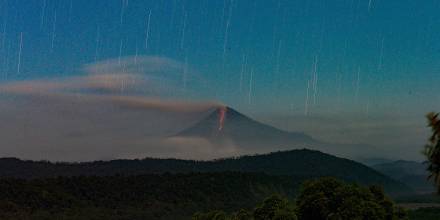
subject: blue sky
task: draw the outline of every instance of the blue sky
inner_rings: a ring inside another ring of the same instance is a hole
[[[85,64],[106,59],[138,54],[166,56],[187,63],[202,75],[212,89],[208,94],[212,98],[252,113],[256,109],[262,112],[304,112],[307,82],[313,78],[312,73],[316,67],[317,81],[314,104],[310,105],[311,112],[324,108],[330,111],[364,111],[368,107],[372,112],[402,109],[418,114],[436,108],[439,104],[425,103],[419,99],[436,93],[436,83],[440,78],[440,41],[440,17],[437,12],[440,8],[440,3],[434,0],[421,2],[409,1],[354,0],[322,1],[250,1],[246,0],[184,1],[173,0],[167,1],[115,0],[110,1],[56,0],[10,1],[4,0],[1,4],[1,55],[0,70],[4,81],[22,79],[81,74],[81,67]],[[17,64],[21,34],[23,39],[19,73]],[[149,44],[146,49],[147,31]]]
[[[54,78],[84,75],[84,65],[110,59],[118,59],[131,56],[156,56],[174,60],[182,63],[194,72],[204,89],[199,86],[186,85],[184,78],[177,74],[173,81],[192,91],[191,96],[183,99],[208,99],[222,102],[248,114],[288,129],[275,119],[288,116],[317,118],[372,117],[370,123],[382,124],[384,116],[404,124],[397,129],[408,129],[405,120],[414,121],[419,142],[424,124],[423,116],[426,112],[440,109],[439,87],[440,71],[440,2],[435,0],[418,1],[408,0],[321,0],[317,1],[303,0],[186,0],[1,0],[0,5],[0,79],[2,83],[45,78]],[[311,122],[306,120],[303,124],[292,126],[297,130],[301,130]],[[360,133],[365,133],[362,124],[357,127]],[[349,118],[350,125],[357,120]]]

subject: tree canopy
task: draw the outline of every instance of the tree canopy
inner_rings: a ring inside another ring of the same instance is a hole
[[[392,200],[385,195],[382,188],[375,186],[365,187],[354,184],[347,183],[333,178],[328,177],[304,182],[294,203],[278,195],[274,195],[266,199],[250,213],[242,210],[229,216],[224,211],[216,211],[205,213],[197,213],[193,216],[193,220],[215,220],[219,219],[226,220],[232,219],[249,220],[354,220],[390,220],[407,219],[407,215],[406,211],[395,206]]]
[[[303,184],[296,202],[298,219],[311,220],[320,220],[333,219],[342,220],[347,219],[370,220],[382,220],[405,219],[405,212],[395,206],[391,199],[386,196],[382,188],[376,186],[364,187],[354,184],[348,184],[333,178],[321,178],[323,179],[307,181]]]
[[[431,112],[426,116],[428,120],[428,126],[431,127],[432,133],[429,139],[429,143],[425,146],[424,153],[427,158],[428,162],[428,170],[430,174],[429,178],[434,180],[434,181],[437,186],[437,190],[440,194],[440,124],[439,113],[435,113]]]

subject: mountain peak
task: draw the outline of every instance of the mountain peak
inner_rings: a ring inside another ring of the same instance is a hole
[[[256,150],[269,147],[269,145],[273,149],[285,150],[299,147],[304,147],[305,143],[311,143],[315,142],[312,138],[302,133],[287,132],[266,124],[257,121],[241,113],[230,107],[217,107],[214,111],[191,127],[177,134],[179,136],[202,137],[217,143],[221,143],[222,140],[229,140],[244,149],[251,149]]]
[[[246,120],[253,120],[251,119],[232,108],[227,106],[222,106],[215,108],[215,110],[193,126],[189,128],[178,134],[178,135],[189,136],[213,136],[213,135],[217,136],[229,127],[229,123],[234,121],[241,120],[239,121]]]

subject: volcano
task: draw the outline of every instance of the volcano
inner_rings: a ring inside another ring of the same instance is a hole
[[[219,143],[224,142],[231,141],[241,147],[248,150],[258,150],[270,146],[276,146],[280,149],[286,149],[293,145],[296,146],[307,147],[308,145],[320,143],[311,137],[303,133],[297,132],[289,132],[278,129],[272,126],[261,123],[229,107],[217,109],[205,118],[195,124],[191,127],[179,133],[178,136],[200,137],[208,139],[213,142]]]
[[[368,155],[372,152],[380,152],[372,146],[359,144],[345,144],[327,143],[316,139],[302,132],[291,132],[282,130],[277,128],[257,121],[241,113],[230,107],[221,107],[216,109],[210,114],[190,127],[178,133],[176,136],[205,138],[211,142],[222,146],[230,144],[234,144],[242,151],[246,153],[264,153],[276,150],[280,151],[284,150],[301,149],[305,148],[318,150],[335,155],[351,158],[361,155]]]
[[[287,132],[265,124],[259,122],[229,107],[223,108],[218,108],[202,120],[197,123],[193,126],[187,129],[179,134],[185,135],[202,136],[237,136],[237,134],[241,134],[238,136],[249,135],[253,135],[251,136],[266,134],[271,135],[275,135],[275,133],[277,137],[288,135],[294,135],[301,139],[307,140],[311,140],[312,138],[302,133],[295,133]],[[218,129],[221,125],[222,129]],[[224,116],[224,119],[219,118]]]

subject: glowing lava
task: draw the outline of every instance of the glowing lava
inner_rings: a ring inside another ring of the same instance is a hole
[[[221,131],[223,129],[225,120],[226,118],[227,108],[225,107],[220,107],[218,111],[219,117],[218,125],[219,124],[218,130]]]

